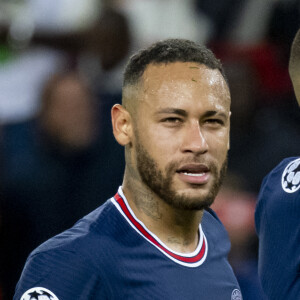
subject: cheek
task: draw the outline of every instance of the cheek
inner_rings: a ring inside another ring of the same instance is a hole
[[[159,126],[154,126],[151,131],[151,138],[149,134],[149,138],[150,137],[157,148],[162,150],[162,152],[166,152],[170,154],[174,152],[174,154],[179,147],[182,138],[180,133],[165,127]]]
[[[208,140],[207,140],[209,145],[210,153],[211,153],[219,160],[223,162],[227,155],[227,154],[229,147],[229,135],[227,131],[216,135],[209,135]]]
[[[178,143],[179,139],[173,134],[165,130],[159,126],[149,126],[143,131],[139,130],[139,141],[153,159],[158,162],[162,165],[166,164],[170,159],[176,152],[178,148]]]

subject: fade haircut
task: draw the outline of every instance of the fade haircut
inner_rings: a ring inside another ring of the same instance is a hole
[[[165,64],[177,62],[194,62],[199,64],[203,64],[210,69],[218,69],[221,73],[227,83],[225,74],[221,63],[215,56],[211,50],[202,45],[199,45],[192,41],[184,39],[167,39],[156,43],[145,49],[141,50],[131,57],[124,71],[123,84],[123,88],[130,85],[136,85],[141,78],[145,70],[149,64]]]

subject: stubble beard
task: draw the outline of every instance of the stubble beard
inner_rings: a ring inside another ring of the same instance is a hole
[[[169,163],[165,170],[165,175],[158,167],[155,161],[141,144],[138,141],[136,146],[137,156],[137,168],[143,182],[145,184],[161,199],[171,207],[182,210],[200,210],[208,208],[213,202],[220,188],[226,173],[227,167],[227,157],[225,160],[219,172],[215,165],[210,165],[210,171],[214,181],[211,188],[206,195],[190,196],[184,193],[180,194],[172,187],[174,175],[178,166],[178,162]],[[202,187],[198,185],[192,185],[191,187],[195,189],[201,189]]]

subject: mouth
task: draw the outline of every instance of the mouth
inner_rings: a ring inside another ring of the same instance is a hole
[[[185,182],[191,184],[198,184],[202,185],[207,183],[210,177],[210,169],[204,164],[186,164],[177,169],[176,172],[179,176],[180,179]]]

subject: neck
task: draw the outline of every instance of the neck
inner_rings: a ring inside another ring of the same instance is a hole
[[[203,210],[199,211],[181,210],[171,206],[158,196],[147,186],[140,179],[129,176],[126,170],[123,185],[123,192],[131,208],[139,220],[143,222],[145,226],[170,248],[174,251],[185,253],[192,253],[197,247],[199,238],[198,233],[199,225],[201,221],[203,213]]]

